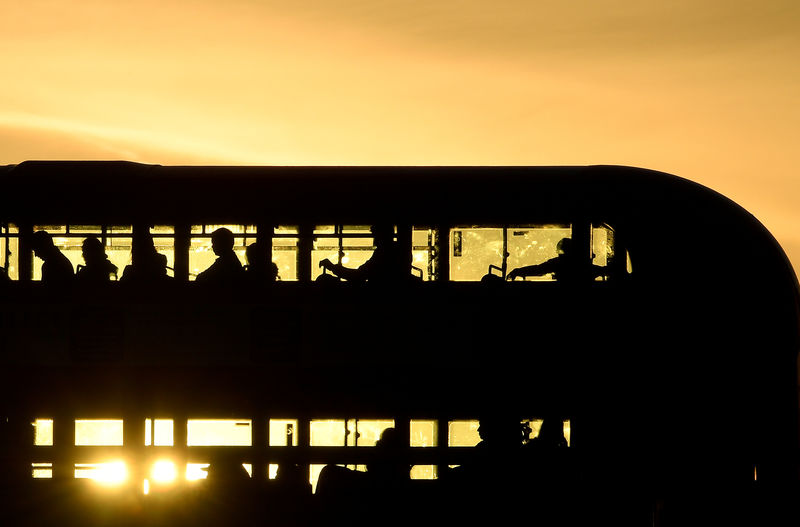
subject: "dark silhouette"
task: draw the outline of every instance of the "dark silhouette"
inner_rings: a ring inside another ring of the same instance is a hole
[[[411,269],[410,252],[407,254],[394,239],[394,228],[390,225],[375,225],[371,229],[374,239],[375,249],[369,260],[357,268],[347,268],[340,263],[334,264],[327,258],[321,261],[319,265],[336,276],[351,282],[361,282],[365,281],[385,283],[395,283],[410,279],[411,275]]]
[[[527,473],[532,475],[527,486],[531,501],[535,506],[543,524],[583,525],[590,520],[581,518],[582,510],[575,504],[586,502],[580,495],[579,482],[570,458],[561,418],[554,416],[545,416],[537,436],[529,441],[523,448],[524,458],[522,465]],[[565,510],[573,511],[567,524],[563,518]]]
[[[334,465],[326,465],[321,472],[318,480],[315,498],[319,506],[319,520],[330,523],[332,518],[336,525],[340,519],[348,518],[356,506],[367,518],[391,511],[392,517],[388,518],[389,524],[405,524],[403,513],[409,511],[401,510],[400,505],[408,502],[409,494],[409,475],[410,467],[403,459],[403,448],[407,445],[395,428],[386,428],[375,446],[375,458],[367,464],[367,472],[360,472]]]
[[[524,479],[526,475],[520,465],[522,438],[522,429],[519,418],[512,414],[497,410],[493,412],[486,412],[481,416],[478,431],[481,440],[474,449],[474,457],[460,466],[450,471],[446,476],[448,481],[444,498],[445,508],[453,511],[453,524],[477,524],[485,522],[499,525],[509,523],[520,517],[518,508],[530,500],[524,493],[526,488]],[[463,507],[464,503],[469,503],[470,507]]]
[[[45,231],[38,231],[33,233],[31,240],[31,245],[35,255],[43,260],[41,281],[45,284],[52,285],[61,285],[71,283],[74,277],[74,271],[71,263],[53,243],[51,235]]]
[[[83,284],[98,284],[108,282],[112,274],[116,279],[117,271],[117,266],[110,262],[107,257],[103,243],[98,239],[94,237],[90,237],[85,239],[82,245],[82,255],[86,265],[84,266],[78,266],[78,270],[76,276],[76,280]]]
[[[208,475],[205,482],[205,496],[201,504],[204,513],[201,519],[209,525],[225,525],[236,526],[251,525],[259,503],[257,487],[239,460],[226,458],[226,456],[220,456],[211,463],[207,470]]]
[[[230,284],[239,281],[243,276],[244,271],[241,263],[233,250],[234,242],[234,237],[232,232],[226,228],[219,228],[211,234],[212,249],[217,258],[213,264],[207,269],[199,274],[196,279],[196,282],[216,284]]]
[[[248,263],[244,267],[245,277],[249,284],[265,284],[279,281],[278,266],[269,259],[268,246],[264,246],[257,241],[247,246],[245,255]]]
[[[167,259],[165,255],[158,253],[148,227],[134,227],[131,250],[131,264],[125,267],[120,281],[124,283],[157,283],[167,280]]]
[[[538,264],[517,268],[508,273],[507,280],[513,280],[518,277],[537,276],[552,274],[559,283],[573,284],[588,281],[608,273],[605,268],[583,262],[573,247],[573,241],[569,238],[562,238],[557,245],[558,256]]]
[[[526,446],[528,448],[540,450],[543,449],[550,449],[567,448],[567,441],[564,434],[563,423],[560,419],[551,417],[543,420],[542,424],[539,430],[539,434],[528,442]]]

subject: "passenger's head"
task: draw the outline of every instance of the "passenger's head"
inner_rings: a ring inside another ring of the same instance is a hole
[[[134,266],[145,262],[149,262],[153,257],[156,251],[153,239],[148,227],[144,226],[135,226],[133,232],[132,239],[131,254]]]
[[[377,224],[370,227],[376,245],[391,242],[394,236],[394,226],[390,224]]]
[[[367,464],[367,471],[372,474],[381,478],[394,479],[401,479],[408,476],[409,466],[398,459],[398,455],[404,445],[401,434],[396,428],[387,428],[381,434],[380,439],[376,442],[375,447],[380,453],[379,457],[373,461]]]
[[[568,238],[562,238],[557,244],[557,251],[559,255],[565,255],[569,254],[572,249],[572,239]]]
[[[564,433],[563,422],[560,418],[551,416],[544,419],[541,426],[537,437],[540,444],[553,447],[566,446],[566,439]]]
[[[56,250],[51,235],[45,231],[35,231],[31,237],[31,246],[36,256],[40,258],[44,258]]]
[[[217,256],[232,251],[234,243],[233,233],[228,229],[223,227],[216,230],[211,234],[212,250]]]
[[[88,264],[101,262],[106,259],[105,253],[105,249],[102,242],[98,239],[94,237],[89,237],[84,240],[82,244],[82,254],[84,261]]]
[[[478,433],[482,441],[488,445],[497,446],[519,446],[521,443],[521,425],[520,420],[511,415],[499,414],[489,414],[481,417],[479,426]]]
[[[262,266],[267,260],[267,254],[266,247],[265,247],[257,241],[247,246],[245,253],[247,263],[251,266]]]

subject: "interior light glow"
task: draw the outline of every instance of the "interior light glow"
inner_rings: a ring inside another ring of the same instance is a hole
[[[153,466],[151,473],[153,481],[159,483],[169,483],[174,481],[177,476],[177,470],[175,465],[172,461],[166,460],[158,460]]]
[[[123,461],[115,461],[105,463],[76,466],[75,475],[76,478],[89,478],[104,486],[113,486],[118,485],[126,481],[128,474],[127,467]]]
[[[210,463],[188,463],[186,469],[186,481],[194,481],[204,479],[208,477],[207,469]]]

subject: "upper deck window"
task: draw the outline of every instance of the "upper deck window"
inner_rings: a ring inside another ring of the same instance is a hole
[[[243,265],[247,263],[246,254],[246,249],[248,245],[256,241],[257,230],[254,225],[192,225],[191,230],[192,234],[191,238],[189,256],[189,280],[195,280],[198,274],[207,269],[215,262],[217,255],[212,251],[211,234],[218,229],[225,228],[233,232],[234,244],[233,249],[238,259]]]
[[[312,280],[317,278],[323,273],[323,269],[319,265],[322,260],[327,259],[334,263],[340,263],[347,268],[357,268],[369,260],[375,249],[372,233],[369,225],[319,225],[314,228],[314,242],[312,252]]]
[[[121,277],[126,266],[131,263],[132,226],[128,225],[40,225],[34,227],[34,231],[42,230],[51,234],[54,245],[71,262],[74,273],[81,267],[85,265],[82,252],[82,245],[84,240],[90,237],[98,238],[102,243],[109,261],[117,267],[117,278]],[[149,229],[156,251],[166,256],[169,275],[174,265],[174,230],[172,226],[154,226]],[[43,260],[34,257],[32,279],[41,281]]]
[[[273,228],[272,249],[272,259],[278,268],[278,276],[281,281],[295,281],[298,279],[297,266],[298,244],[299,242],[297,226],[287,226],[277,226]]]
[[[557,245],[560,240],[571,237],[572,230],[570,225],[562,224],[553,225],[527,225],[494,227],[490,226],[458,226],[450,230],[450,279],[454,281],[479,281],[488,274],[504,276],[508,270],[520,267],[539,264],[556,257],[558,253]],[[533,279],[548,281],[555,280],[551,275],[544,275]]]
[[[17,280],[19,276],[18,261],[19,263],[19,229],[13,224],[5,224],[0,224],[0,267],[3,267],[8,277],[13,280]]]

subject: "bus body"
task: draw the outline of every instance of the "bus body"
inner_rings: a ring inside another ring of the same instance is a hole
[[[449,483],[452,465],[468,465],[477,454],[456,436],[458,427],[497,413],[536,426],[545,417],[566,424],[572,500],[565,503],[564,517],[603,520],[635,525],[673,525],[749,517],[756,521],[788,517],[798,490],[798,283],[779,244],[756,219],[733,202],[704,187],[664,173],[619,166],[559,167],[169,167],[120,162],[28,162],[0,168],[0,261],[9,276],[0,293],[4,491],[6,511],[19,517],[87,521],[90,503],[58,501],[59,489],[75,486],[80,468],[112,458],[126,460],[128,488],[140,507],[155,506],[141,488],[153,462],[166,456],[177,466],[206,463],[221,452],[249,466],[254,479],[267,479],[270,467],[286,462],[314,475],[323,464],[367,465],[377,454],[358,440],[373,422],[396,428],[408,441],[401,454],[408,465],[426,469],[421,493],[433,496]],[[152,234],[156,248],[167,255],[172,279],[160,285],[51,288],[40,282],[41,262],[32,252],[32,232],[46,229],[77,265],[80,242],[90,235],[101,239],[122,273],[136,228]],[[233,231],[239,256],[254,240],[270,248],[282,280],[268,284],[209,288],[193,279],[211,260],[210,233],[223,224]],[[395,285],[320,280],[322,258],[362,264],[374,250],[370,226],[391,225],[416,277]],[[556,258],[555,241],[568,237],[582,267],[601,270],[597,278],[569,284],[546,276],[531,280],[505,281],[511,269]],[[241,427],[244,439],[220,440],[197,431],[209,421]],[[113,430],[111,439],[82,439],[92,421]],[[522,500],[508,518],[535,514],[536,506]],[[342,430],[336,439],[318,439],[325,422]],[[537,480],[536,470],[516,475],[522,488]],[[156,524],[121,507],[116,513]],[[158,426],[170,428],[159,441]]]

